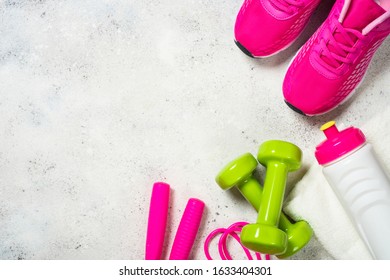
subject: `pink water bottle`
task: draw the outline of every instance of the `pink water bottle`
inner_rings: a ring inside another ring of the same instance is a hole
[[[390,259],[390,181],[383,168],[378,160],[371,144],[367,142],[365,137],[361,130],[353,127],[340,131],[336,128],[334,121],[324,124],[321,128],[327,139],[317,146],[315,154],[317,160],[323,167],[323,173],[350,217],[368,248],[375,259]]]

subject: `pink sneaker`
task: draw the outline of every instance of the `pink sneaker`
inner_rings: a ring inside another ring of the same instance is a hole
[[[266,57],[277,53],[285,49],[292,44],[303,30],[307,23],[311,15],[320,2],[320,0],[245,0],[237,16],[235,26],[235,41],[237,45],[243,52],[251,57]]]
[[[360,83],[375,52],[390,33],[390,0],[379,0],[379,4],[373,0],[337,0],[332,9],[327,19],[299,51],[286,73],[283,85],[284,98],[288,106],[297,112],[309,116],[323,114],[333,109],[347,99]]]

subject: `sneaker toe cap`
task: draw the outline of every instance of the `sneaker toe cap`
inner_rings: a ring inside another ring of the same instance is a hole
[[[243,6],[237,16],[234,29],[235,41],[241,45],[240,50],[246,49],[246,52],[255,57],[263,57],[271,55],[279,51],[288,45],[291,42],[282,40],[283,36],[291,27],[295,20],[295,18],[291,18],[286,20],[278,20],[267,12],[261,4],[261,1],[253,1],[243,10]]]
[[[294,65],[294,63],[290,66],[283,82],[283,93],[286,104],[292,109],[300,114],[312,116],[313,115],[319,115],[331,110],[341,103],[343,99],[338,96],[341,80],[337,79],[329,79],[320,74],[312,67],[308,61],[302,60],[298,65]]]

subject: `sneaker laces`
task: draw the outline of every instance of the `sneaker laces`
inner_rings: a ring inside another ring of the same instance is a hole
[[[358,49],[355,45],[356,41],[363,39],[365,37],[360,32],[354,29],[346,28],[336,19],[336,27],[333,32],[328,27],[327,31],[329,36],[324,36],[330,39],[326,42],[324,38],[320,38],[320,43],[321,51],[318,52],[318,58],[319,63],[327,69],[333,72],[339,67],[343,64],[351,64],[353,59],[349,54],[354,52]]]
[[[272,0],[274,1],[270,1],[273,6],[283,12],[290,14],[290,15],[296,12],[297,8],[303,7],[304,5],[301,0]]]

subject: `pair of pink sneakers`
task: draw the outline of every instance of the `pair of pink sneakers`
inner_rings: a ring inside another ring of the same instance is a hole
[[[299,113],[310,116],[323,114],[335,108],[349,98],[362,80],[372,58],[378,48],[390,33],[390,0],[337,0],[326,20],[304,45],[300,49],[288,68],[283,84],[283,92],[285,101],[290,108]],[[308,22],[311,15],[321,0],[245,0],[237,16],[235,27],[235,40],[237,45],[243,52],[252,57],[267,57],[275,54],[289,47],[300,34]]]

